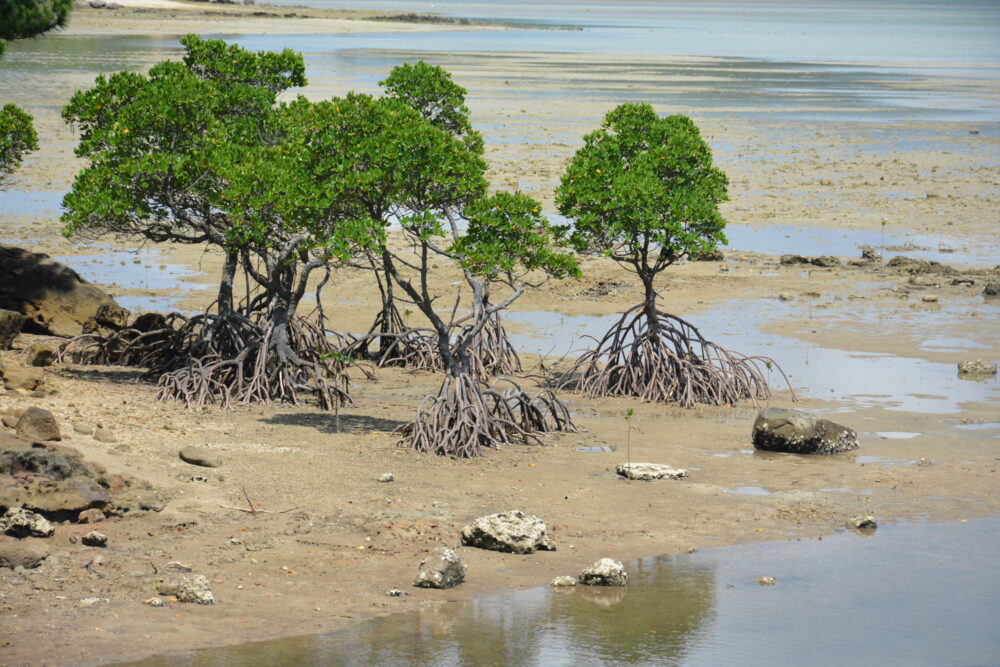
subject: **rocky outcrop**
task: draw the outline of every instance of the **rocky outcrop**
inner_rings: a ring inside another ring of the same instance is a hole
[[[520,554],[531,554],[538,550],[557,550],[548,534],[546,525],[539,517],[525,514],[518,510],[504,512],[477,518],[471,524],[464,527],[462,533],[462,543],[467,546],[472,546],[488,550]]]
[[[32,511],[21,508],[12,508],[8,509],[0,520],[0,533],[17,538],[34,537],[50,537],[54,532],[54,528],[48,520]]]
[[[144,511],[159,511],[167,501],[150,485],[142,480],[110,473],[101,465],[84,460],[79,451],[67,446],[34,442],[0,433],[0,511],[13,507],[24,507],[53,519],[79,521],[88,510],[93,510],[82,520],[89,521],[108,516],[122,516]]]
[[[687,476],[687,471],[683,469],[675,469],[662,464],[650,463],[631,462],[627,463],[619,464],[616,469],[617,474],[627,479],[634,480],[649,481],[661,479],[680,479]]]
[[[817,418],[804,412],[779,408],[769,408],[760,411],[754,424],[752,437],[755,448],[762,450],[802,454],[832,454],[849,451],[859,447],[856,431],[831,421]]]
[[[450,549],[441,547],[436,549],[419,564],[417,577],[412,584],[416,587],[442,589],[449,589],[459,585],[464,581],[467,571],[467,567],[458,555]]]
[[[18,436],[27,440],[44,442],[61,440],[61,436],[57,421],[51,412],[42,408],[31,406],[20,417],[15,427]]]
[[[5,309],[0,309],[0,350],[10,350],[14,341],[22,330],[25,318],[21,313]]]
[[[580,583],[584,585],[593,586],[625,586],[627,583],[627,573],[624,567],[621,563],[610,558],[602,558],[584,570],[578,577]]]
[[[42,254],[10,246],[0,246],[0,308],[20,313],[26,318],[23,331],[67,337],[82,334],[84,324],[96,316],[102,307],[107,311],[124,311],[109,295],[80,277],[73,269]]]
[[[839,259],[833,256],[820,256],[810,257],[793,254],[787,254],[780,257],[780,264],[785,265],[792,265],[803,264],[826,268],[840,267],[841,263]]]
[[[959,273],[955,268],[935,261],[911,258],[900,255],[891,259],[886,265],[888,268],[912,275],[931,274],[950,276],[958,275]]]

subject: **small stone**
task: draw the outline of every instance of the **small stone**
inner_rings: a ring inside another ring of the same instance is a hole
[[[113,443],[118,442],[116,438],[111,432],[104,428],[99,427],[94,430],[93,437],[98,441],[104,443]]]
[[[936,295],[928,294],[922,296],[922,302],[929,303],[936,303],[939,301],[939,297]]]
[[[683,469],[675,469],[663,464],[632,462],[619,464],[616,469],[617,474],[628,479],[633,480],[651,481],[661,479],[680,479],[687,476],[687,471]]]
[[[997,375],[998,369],[997,363],[984,361],[980,358],[975,360],[966,361],[958,363],[958,372],[960,376],[978,376],[987,377]]]
[[[208,579],[203,575],[193,575],[165,581],[159,585],[158,590],[159,594],[175,597],[178,601],[205,605],[214,605],[214,596],[210,588]]]
[[[773,586],[777,583],[776,578],[770,576],[764,576],[752,580],[761,586]]]
[[[93,606],[101,602],[101,598],[97,597],[93,597],[89,598],[85,598],[80,600],[78,604],[79,607],[88,607]]]
[[[384,483],[393,482],[395,478],[393,473],[384,473],[379,476],[378,481]]]
[[[396,589],[391,589],[386,592],[386,596],[391,597],[399,597],[403,595],[403,591]]]
[[[180,450],[179,455],[182,460],[189,464],[203,467],[216,468],[222,465],[221,459],[206,449],[195,446],[187,446]]]
[[[91,531],[82,537],[82,543],[86,546],[103,548],[107,546],[108,538],[106,535],[98,531]]]
[[[164,607],[164,601],[158,597],[153,597],[144,601],[144,604],[154,607]]]
[[[50,411],[34,406],[27,409],[17,422],[16,429],[18,436],[28,440],[45,442],[46,441],[57,441],[62,440],[58,425],[54,416]]]
[[[550,582],[550,586],[555,587],[572,587],[578,585],[578,580],[574,577],[566,575],[556,577]]]
[[[794,299],[793,295],[787,292],[783,292],[778,295],[778,300],[784,302],[790,301]]]
[[[54,532],[54,528],[50,522],[42,516],[26,509],[10,507],[0,520],[0,532],[17,538],[32,537],[50,537]]]
[[[464,581],[467,571],[467,567],[458,555],[450,549],[440,546],[419,564],[417,577],[413,583],[415,587],[442,589],[449,589],[459,585]]]
[[[621,563],[610,558],[602,558],[584,570],[579,576],[579,582],[584,585],[595,586],[625,586],[627,583],[627,573],[624,567]]]
[[[870,515],[865,515],[863,516],[858,516],[848,519],[846,523],[847,527],[857,530],[873,530],[877,528],[877,523],[874,517]]]
[[[77,422],[73,424],[72,428],[75,433],[83,435],[93,435],[95,431],[94,426],[86,424]]]
[[[922,467],[927,467],[932,465],[931,461],[925,458],[921,458],[916,461],[916,465]]]
[[[989,280],[984,287],[983,295],[992,297],[995,296],[1000,296],[1000,280]]]

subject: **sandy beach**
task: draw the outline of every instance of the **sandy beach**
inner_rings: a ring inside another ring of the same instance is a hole
[[[772,405],[827,415],[859,431],[862,447],[854,453],[817,458],[754,451],[749,437],[758,406],[752,404],[688,409],[623,399],[592,399],[565,392],[579,431],[547,437],[543,447],[511,447],[476,460],[455,460],[400,449],[393,431],[441,381],[435,374],[386,369],[352,373],[353,406],[334,414],[286,405],[194,410],[154,400],[155,388],[135,369],[58,364],[44,370],[55,393],[39,398],[0,390],[0,415],[38,404],[57,415],[66,444],[109,470],[148,480],[167,500],[163,510],[89,525],[62,524],[46,543],[53,553],[37,570],[0,569],[0,665],[97,664],[255,640],[336,630],[372,617],[546,584],[606,556],[624,560],[748,542],[812,539],[843,530],[848,517],[872,514],[881,522],[960,520],[1000,514],[997,469],[997,381],[896,387],[861,362],[883,357],[950,368],[969,358],[1000,359],[999,304],[982,296],[984,281],[998,278],[996,228],[1000,215],[999,140],[990,123],[915,120],[888,124],[740,115],[746,110],[736,102],[703,116],[692,113],[732,184],[723,212],[733,229],[756,231],[777,249],[794,226],[834,239],[886,233],[922,239],[923,245],[886,250],[885,257],[925,250],[956,266],[956,275],[908,275],[878,263],[827,268],[780,264],[781,250],[725,250],[726,262],[686,262],[668,270],[659,286],[664,310],[718,327],[722,345],[731,334],[791,369],[794,393],[774,376]],[[540,53],[495,54],[469,52],[438,57],[468,91],[472,120],[485,134],[492,186],[522,189],[553,211],[553,189],[584,133],[596,127],[609,104],[599,100],[545,97],[553,81],[577,80],[581,89],[600,84],[609,96],[639,100],[675,75],[676,92],[705,90],[741,67],[723,60]],[[123,35],[371,33],[452,30],[456,25],[373,20],[390,12],[120,0],[121,10],[78,8],[61,40]],[[528,387],[575,343],[568,337],[545,338],[546,329],[613,316],[639,301],[642,287],[606,258],[586,257],[583,280],[553,281],[517,301],[510,329],[537,350],[523,353]],[[431,547],[458,545],[461,528],[477,516],[512,509],[536,514],[548,522],[559,550],[522,556],[460,548],[470,570],[466,584],[446,592],[411,587],[417,565]],[[34,113],[43,149],[26,161],[11,191],[65,193],[81,164],[71,155],[77,137],[59,118],[59,106],[92,75],[48,73],[13,99]],[[164,289],[104,281],[115,298],[165,299],[184,311],[208,306],[221,258],[200,248],[162,247],[136,254],[137,268],[181,267],[185,276]],[[110,238],[90,247],[62,237],[52,206],[4,214],[2,241],[124,274],[129,267],[93,258],[137,245]],[[364,332],[376,313],[377,291],[368,274],[339,268],[323,298],[326,311],[338,331]],[[216,605],[143,604],[176,562],[210,578]],[[636,409],[631,457],[689,469],[685,480],[640,483],[618,480],[613,468],[624,461],[625,409]],[[335,72],[309,72],[311,99],[346,93],[345,80]],[[186,444],[208,448],[223,460],[218,469],[195,468],[177,457]],[[945,95],[969,84],[996,93],[996,80],[957,77],[924,83]],[[94,527],[109,535],[109,546],[98,554],[76,540]],[[24,335],[0,359],[20,365],[35,336]],[[460,277],[457,271],[440,271],[433,288],[443,293]],[[77,432],[101,423],[114,443]],[[828,255],[822,241],[796,248],[803,255]],[[832,349],[842,361],[816,370]],[[140,69],[166,56],[154,52]]]

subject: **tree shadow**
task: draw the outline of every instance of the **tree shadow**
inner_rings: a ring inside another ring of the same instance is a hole
[[[79,380],[109,384],[120,384],[131,383],[155,385],[155,379],[151,380],[145,370],[137,368],[76,368],[58,367],[58,376]]]
[[[324,433],[334,434],[351,433],[361,433],[375,431],[389,433],[407,422],[367,415],[343,413],[335,414],[293,413],[281,413],[261,420],[269,424],[311,427]]]

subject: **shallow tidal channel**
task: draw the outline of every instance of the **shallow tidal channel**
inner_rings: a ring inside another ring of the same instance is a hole
[[[994,566],[1000,556],[1000,516],[959,522],[887,524],[866,535],[846,531],[822,539],[749,544],[629,562],[629,585],[625,588],[532,589],[518,593],[443,604],[365,622],[342,632],[282,639],[159,657],[129,664],[152,666],[199,665],[613,665],[994,665],[1000,652],[1000,571]],[[767,576],[777,579],[773,586],[762,586],[753,580]]]

